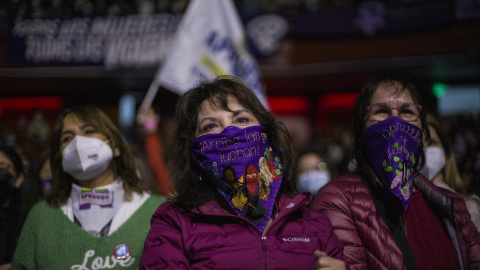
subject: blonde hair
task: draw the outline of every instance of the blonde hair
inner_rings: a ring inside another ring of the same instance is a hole
[[[450,140],[447,134],[442,125],[439,121],[435,116],[431,114],[427,114],[427,124],[433,128],[434,128],[438,135],[442,145],[445,153],[445,157],[446,161],[445,166],[442,170],[443,178],[443,182],[463,196],[468,196],[469,194],[467,187],[460,175],[455,158]]]
[[[269,186],[273,179],[273,176],[268,167],[267,162],[265,157],[261,157],[259,161],[259,167],[260,171],[259,173],[260,179],[264,180],[265,186]]]

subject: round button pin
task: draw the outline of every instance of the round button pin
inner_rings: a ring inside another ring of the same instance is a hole
[[[114,250],[114,256],[117,257],[115,258],[120,260],[125,259],[130,256],[130,249],[127,245],[123,244],[119,244],[121,245],[117,245]]]

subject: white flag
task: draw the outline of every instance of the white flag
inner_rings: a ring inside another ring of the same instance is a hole
[[[257,96],[268,110],[264,89],[261,80],[258,66],[253,56],[247,51],[245,46],[246,38],[243,26],[232,0],[192,0],[189,5],[180,24],[166,57],[158,71],[145,99],[144,104],[153,99],[160,84],[170,90],[181,95],[189,89],[205,79],[209,80],[219,75],[233,75],[242,80]]]

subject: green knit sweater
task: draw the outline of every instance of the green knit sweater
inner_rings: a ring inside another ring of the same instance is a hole
[[[92,236],[71,221],[58,207],[54,207],[43,201],[37,204],[30,213],[24,225],[14,256],[11,270],[21,269],[56,270],[75,269],[79,270],[102,269],[137,269],[141,259],[145,239],[150,228],[150,218],[159,205],[165,201],[164,197],[152,195],[128,220],[109,236],[102,238]],[[118,260],[114,255],[115,246],[125,243],[130,249],[130,256],[122,260]]]

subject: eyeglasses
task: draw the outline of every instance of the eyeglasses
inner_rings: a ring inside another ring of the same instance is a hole
[[[399,107],[394,108],[390,107],[385,104],[374,104],[367,107],[369,114],[370,119],[374,121],[382,121],[392,116],[392,111],[397,110],[399,117],[405,121],[412,122],[418,119],[422,110],[422,106],[415,104],[405,104]]]

